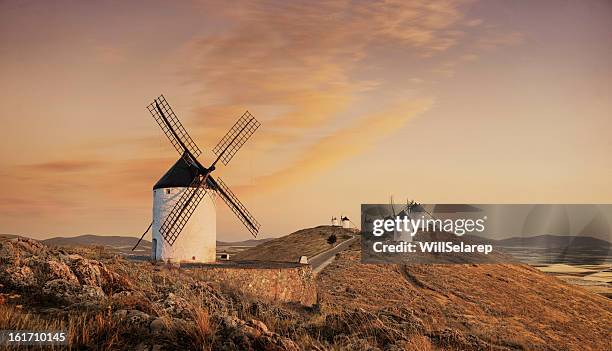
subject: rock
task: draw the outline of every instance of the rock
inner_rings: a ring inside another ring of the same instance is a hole
[[[16,250],[12,242],[6,241],[2,241],[4,242],[0,242],[0,264],[5,265],[12,265],[17,263],[15,262],[19,259],[18,254],[18,250]]]
[[[167,327],[169,323],[166,319],[159,317],[157,318],[156,318],[150,323],[149,327],[152,333],[156,334],[161,332],[168,328]]]
[[[41,243],[35,240],[26,238],[18,238],[11,240],[14,244],[17,249],[21,252],[21,254],[27,257],[36,255],[40,255],[47,251],[47,247]]]
[[[129,310],[126,315],[125,320],[131,325],[140,327],[144,328],[148,328],[151,322],[154,318],[148,314],[138,310]]]
[[[262,333],[267,333],[268,331],[268,329],[266,325],[262,322],[258,320],[252,319],[250,320],[249,320],[248,324],[256,329],[257,329]]]
[[[222,326],[227,329],[231,328],[235,328],[242,324],[244,324],[244,321],[235,316],[229,315],[222,317],[221,322]]]
[[[169,293],[166,297],[157,302],[162,308],[165,312],[174,317],[183,319],[187,319],[192,318],[192,307],[190,303],[186,300],[178,296],[173,293]]]
[[[256,350],[275,351],[300,351],[300,347],[294,342],[290,339],[279,335],[275,333],[269,333],[264,335],[254,340],[253,345]]]
[[[103,289],[108,293],[127,291],[132,289],[132,284],[129,279],[126,278],[110,270],[105,266],[103,264],[101,271],[103,282]]]
[[[115,292],[119,292],[130,289],[131,285],[127,279],[123,278],[116,273],[111,271],[102,263],[98,261],[83,258],[78,255],[73,255],[67,257],[71,260],[71,268],[81,284],[101,287],[104,292],[108,294]]]
[[[82,258],[81,259],[77,259],[72,262],[72,269],[77,277],[79,282],[84,285],[98,286],[101,287],[102,285],[102,281],[99,262]]]
[[[11,266],[0,271],[0,280],[3,284],[18,290],[23,290],[31,288],[35,286],[37,282],[35,275],[31,268],[26,266]]]
[[[240,333],[246,335],[249,339],[253,339],[257,338],[262,335],[262,332],[256,328],[252,327],[248,325],[241,325],[238,329]]]
[[[106,296],[100,287],[91,286],[85,285],[81,286],[76,283],[67,281],[63,279],[57,279],[46,282],[42,289],[42,294],[49,299],[56,302],[70,305],[83,302],[89,302],[98,303],[106,299]]]
[[[250,349],[270,351],[281,351],[285,350],[294,351],[300,350],[299,346],[290,339],[269,331],[264,322],[252,319],[247,322],[234,316],[227,316],[220,321],[220,327],[224,329],[223,333],[227,336],[224,341],[219,347],[219,349],[229,350],[236,349]]]
[[[115,299],[120,300],[129,298],[135,295],[134,292],[130,291],[123,291],[119,292],[112,294],[112,298]],[[141,295],[143,294],[138,294]]]
[[[20,265],[21,260],[26,258],[45,253],[46,248],[43,244],[31,239],[17,238],[12,240],[0,241],[0,263],[3,265]]]
[[[79,260],[84,259],[84,257],[78,254],[68,254],[62,251],[61,250],[62,254],[60,257],[63,261],[69,265],[72,265],[75,261]]]
[[[35,274],[38,285],[42,285],[51,280],[61,279],[73,283],[78,284],[78,280],[67,265],[61,261],[34,256],[25,260],[24,264],[31,268]]]
[[[155,346],[154,344],[151,351],[161,351],[162,349],[162,345],[156,344]]]
[[[122,309],[115,311],[113,314],[113,318],[115,318],[121,320],[126,318],[127,316],[128,311],[124,309]]]

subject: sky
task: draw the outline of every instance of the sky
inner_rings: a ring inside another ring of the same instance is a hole
[[[302,228],[329,223],[331,216],[346,215],[358,224],[360,203],[400,203],[410,198],[424,203],[612,203],[612,117],[612,3],[608,1],[359,1],[331,0],[312,2],[260,1],[183,1],[179,2],[131,1],[0,1],[0,121],[3,133],[0,142],[0,233],[22,234],[39,239],[86,234],[139,236],[151,221],[153,185],[179,157],[145,107],[162,92],[203,153],[199,159],[205,165],[213,160],[212,148],[246,109],[263,124],[227,167],[221,165],[215,173],[227,183],[262,224],[261,237],[281,236]],[[218,240],[245,240],[251,236],[227,208],[218,204]]]

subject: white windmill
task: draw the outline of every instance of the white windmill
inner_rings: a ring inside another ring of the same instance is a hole
[[[226,165],[256,130],[261,125],[247,110],[212,151],[218,156],[209,167],[204,167],[197,159],[201,152],[180,122],[163,96],[156,98],[147,108],[182,157],[169,169],[153,187],[153,199],[152,244],[151,258],[155,260],[178,262],[182,261],[201,262],[214,262],[216,257],[216,208],[215,199],[218,195],[256,238],[260,225],[222,180],[211,176],[218,161]]]
[[[348,217],[344,216],[341,216],[341,220],[342,228],[349,229],[351,228],[351,223]]]
[[[338,226],[338,221],[337,217],[333,216],[331,218],[331,225],[334,226]]]

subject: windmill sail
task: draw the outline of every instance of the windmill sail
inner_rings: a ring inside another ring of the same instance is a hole
[[[247,111],[243,114],[229,131],[221,140],[213,150],[217,157],[215,161],[207,168],[198,162],[197,157],[202,153],[180,122],[162,94],[147,107],[149,111],[173,145],[187,163],[189,170],[186,184],[193,177],[192,181],[185,189],[164,220],[158,231],[159,235],[169,244],[173,245],[209,189],[221,195],[224,201],[252,234],[256,238],[260,225],[223,181],[214,179],[210,174],[215,168],[216,163],[221,160],[226,166],[237,152],[255,132],[261,124]],[[193,170],[197,174],[192,174]]]
[[[159,230],[162,237],[171,245],[173,245],[191,216],[206,193],[204,183],[207,176],[201,175],[196,176],[180,197],[164,221]]]
[[[186,157],[190,154],[195,160],[201,153],[201,151],[189,135],[162,94],[160,96],[153,101],[147,108],[153,117],[181,156]],[[187,162],[193,163],[194,160],[186,159]]]
[[[260,124],[247,110],[238,120],[235,124],[220,141],[215,147],[213,151],[223,163],[225,165],[227,165],[237,152],[259,127]]]
[[[254,237],[256,237],[259,231],[260,225],[242,203],[238,199],[236,196],[223,181],[219,178],[215,181],[211,176],[207,179],[209,179],[223,199],[228,206],[241,221]]]

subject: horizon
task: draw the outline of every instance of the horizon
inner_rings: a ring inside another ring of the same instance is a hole
[[[557,237],[588,238],[606,242],[612,245],[612,241],[591,235],[567,234],[539,234],[531,236],[525,236],[515,235],[498,238],[487,238],[472,234],[467,234],[471,236],[482,238],[488,240],[501,241],[513,239],[525,239],[543,237]],[[81,235],[69,236],[54,236],[43,239],[35,239],[42,241],[56,239],[66,239],[77,238],[87,236],[91,236],[103,238],[105,237],[132,238],[138,239],[138,237],[129,236],[113,235],[87,234],[79,234]],[[258,238],[254,238],[239,240],[234,240],[230,241],[226,240],[215,240],[218,242],[231,243],[235,243],[251,241],[260,241],[277,239],[294,233],[304,229],[313,229],[318,227],[310,227],[308,228],[303,228],[293,232],[274,237]],[[35,238],[29,237],[21,234],[7,233],[0,233],[0,236],[4,235],[19,236],[33,239]],[[147,235],[141,240],[151,243],[151,241],[146,239]]]

